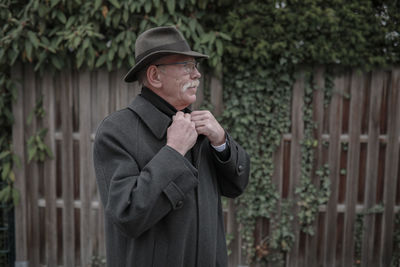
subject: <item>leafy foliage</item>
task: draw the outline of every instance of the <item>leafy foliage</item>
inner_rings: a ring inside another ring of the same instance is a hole
[[[226,17],[226,23],[221,24],[221,31],[231,33],[232,42],[226,44],[223,61],[224,69],[224,122],[234,137],[244,146],[251,156],[251,181],[245,193],[238,201],[239,208],[238,219],[243,224],[242,233],[248,258],[283,264],[285,254],[290,250],[294,237],[292,231],[293,220],[297,218],[303,231],[308,234],[313,234],[313,223],[318,213],[319,206],[327,202],[330,192],[328,165],[313,172],[312,165],[314,161],[313,150],[317,144],[313,132],[315,125],[312,119],[312,105],[311,100],[314,87],[310,81],[312,67],[324,64],[329,69],[337,65],[344,67],[355,67],[365,70],[386,67],[400,62],[400,43],[400,7],[398,1],[354,1],[350,3],[342,0],[329,1],[315,0],[306,1],[237,1]],[[290,131],[290,117],[291,90],[298,66],[309,66],[310,71],[306,73],[306,82],[303,115],[305,127],[301,153],[301,184],[295,191],[297,198],[296,204],[291,198],[283,200],[279,209],[279,194],[271,180],[274,170],[272,159],[273,153],[281,141],[282,134]],[[253,232],[256,219],[261,217],[269,219],[272,225],[272,234],[258,244],[254,244]],[[332,92],[332,74],[327,73],[324,92],[326,106],[329,102]],[[293,210],[299,210],[293,217],[287,216]],[[312,182],[312,177],[316,177],[320,180]]]

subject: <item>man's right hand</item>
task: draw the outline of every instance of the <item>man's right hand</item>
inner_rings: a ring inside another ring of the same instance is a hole
[[[173,117],[173,121],[167,131],[167,145],[174,149],[184,156],[194,145],[196,142],[198,134],[195,127],[195,123],[191,121],[191,116],[189,113],[185,113],[178,111]]]

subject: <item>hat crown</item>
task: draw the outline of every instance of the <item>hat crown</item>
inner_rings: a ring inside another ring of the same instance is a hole
[[[175,27],[169,26],[165,26],[163,27],[159,27],[148,30],[139,35],[135,43],[135,57],[136,61],[140,61],[144,57],[149,54],[155,51],[166,50],[174,50],[178,49],[183,52],[190,51],[190,47],[183,36]]]

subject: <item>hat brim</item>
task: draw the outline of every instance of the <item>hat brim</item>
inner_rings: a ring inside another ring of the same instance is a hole
[[[194,57],[195,58],[209,58],[209,56],[194,51],[190,51],[184,52],[178,51],[164,50],[166,51],[160,50],[162,51],[157,51],[149,54],[134,65],[128,72],[125,76],[124,79],[125,82],[133,82],[137,80],[138,79],[137,75],[139,71],[145,67],[158,58],[168,55],[175,54],[190,56]]]

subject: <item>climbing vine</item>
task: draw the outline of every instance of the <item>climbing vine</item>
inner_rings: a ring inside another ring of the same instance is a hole
[[[357,67],[367,71],[373,68],[389,66],[399,62],[399,23],[400,19],[398,3],[386,1],[376,2],[347,2],[339,0],[328,2],[315,0],[305,1],[238,1],[228,14],[226,21],[222,26],[222,31],[231,33],[232,41],[226,45],[223,61],[224,69],[224,122],[231,133],[246,149],[251,154],[251,181],[245,193],[238,201],[238,219],[242,224],[242,238],[245,242],[244,248],[249,260],[275,262],[274,266],[284,263],[286,253],[290,250],[294,242],[293,221],[298,220],[302,231],[310,235],[314,234],[313,224],[318,214],[319,207],[327,202],[330,193],[329,170],[328,165],[322,165],[320,169],[313,170],[315,146],[319,145],[326,146],[326,142],[318,144],[313,133],[314,127],[322,127],[312,120],[312,96],[316,88],[312,83],[313,67],[322,64],[326,66],[324,97],[325,108],[329,103],[333,92],[333,78],[335,73],[330,70],[339,67]],[[274,169],[272,155],[281,141],[282,134],[290,131],[290,114],[291,92],[298,68],[306,69],[305,81],[303,118],[304,122],[304,137],[301,141],[301,178],[299,187],[294,189],[297,199],[282,199],[271,179]],[[267,218],[270,223],[270,235],[265,237],[259,244],[255,244],[254,235],[255,224],[258,218]],[[298,210],[297,214],[293,214],[292,210]]]

